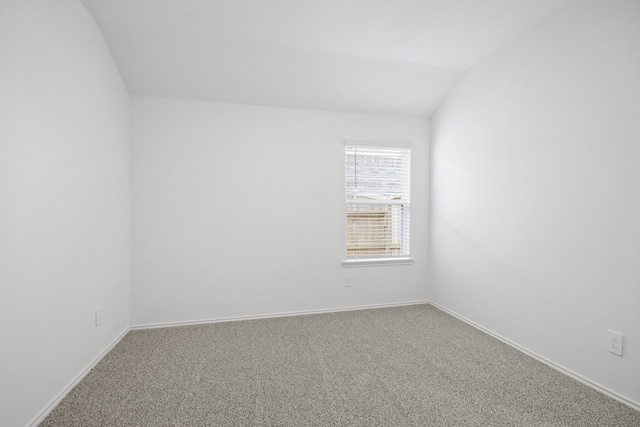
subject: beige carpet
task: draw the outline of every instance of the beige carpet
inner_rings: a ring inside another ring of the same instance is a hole
[[[135,331],[130,332],[84,379],[43,422],[42,426],[437,426],[640,426],[640,412],[635,411],[569,378],[429,305],[414,306]]]

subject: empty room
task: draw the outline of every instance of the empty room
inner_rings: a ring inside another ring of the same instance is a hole
[[[640,426],[640,0],[0,0],[0,426]]]

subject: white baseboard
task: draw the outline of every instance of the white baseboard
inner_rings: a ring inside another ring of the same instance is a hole
[[[640,404],[620,395],[545,358],[493,332],[466,318],[433,302],[425,300],[412,301],[332,308],[328,309],[273,313],[259,315],[239,316],[198,320],[194,321],[169,322],[163,323],[139,325],[127,328],[91,362],[84,369],[79,375],[66,386],[64,390],[45,407],[28,425],[34,427],[41,423],[60,402],[88,373],[95,366],[115,347],[130,330],[135,330],[194,325],[235,321],[306,315],[371,309],[425,304],[429,304],[480,330],[531,357],[572,378],[640,412]]]
[[[458,314],[433,302],[429,302],[429,304],[442,311],[450,315],[497,339],[523,353],[574,379],[604,394],[637,411],[640,411],[640,404],[576,373],[519,345],[480,325]]]
[[[227,317],[206,319],[191,321],[185,321],[169,322],[146,324],[131,326],[130,329],[135,330],[159,328],[194,325],[236,321],[262,319],[306,315],[361,310],[390,307],[394,307],[425,304],[429,304],[428,300],[418,300],[414,301],[409,301],[390,303],[355,306],[333,308],[327,309],[310,310],[286,312],[272,313],[265,314]]]
[[[194,321],[172,322],[142,325],[128,327],[115,339],[96,357],[35,417],[28,424],[29,427],[35,427],[45,419],[49,414],[64,398],[89,372],[93,368],[119,343],[130,330],[170,327],[234,321],[304,315],[335,312],[359,310],[410,305],[427,304],[426,300],[412,301],[392,303],[335,308],[331,309],[300,311],[294,312],[271,313],[261,315],[241,316],[198,320]]]
[[[120,342],[125,335],[129,332],[130,328],[125,328],[125,330],[114,340],[95,358],[91,361],[79,375],[74,379],[59,393],[57,397],[52,400],[27,426],[35,427],[45,419],[49,414],[62,400],[90,371],[94,367]]]

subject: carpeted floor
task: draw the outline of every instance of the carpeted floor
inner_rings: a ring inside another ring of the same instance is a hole
[[[585,386],[429,305],[413,306],[158,329],[131,331],[68,395],[40,426],[462,426],[640,426],[640,412],[635,411]]]

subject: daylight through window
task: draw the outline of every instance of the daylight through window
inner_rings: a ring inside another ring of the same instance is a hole
[[[405,258],[410,256],[410,164],[411,148],[369,146],[346,143],[345,148],[346,238],[346,260]]]

